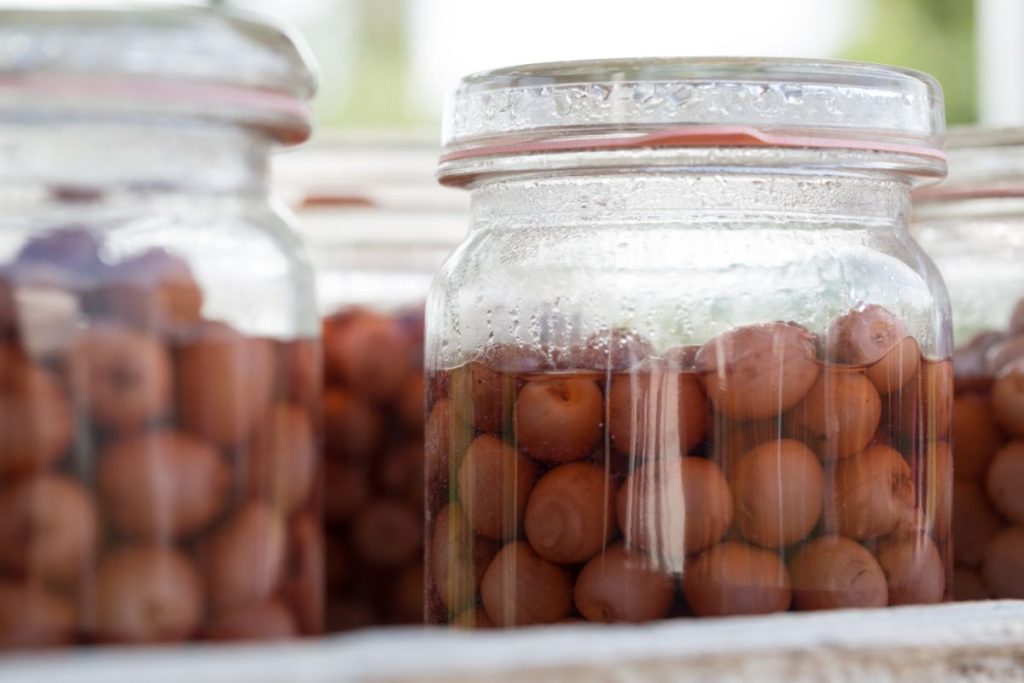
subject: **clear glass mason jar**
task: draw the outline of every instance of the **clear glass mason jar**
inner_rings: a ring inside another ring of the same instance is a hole
[[[292,177],[292,183],[307,187],[298,212],[302,235],[310,250],[317,278],[324,337],[325,500],[327,564],[327,629],[333,631],[374,625],[423,623],[423,307],[434,274],[466,231],[466,195],[432,183],[437,147],[395,143],[360,144],[340,142],[282,157],[283,175]]]
[[[958,599],[1024,598],[1024,510],[1019,493],[1024,489],[1024,422],[1019,406],[1024,396],[1024,271],[1019,267],[1024,254],[1024,130],[961,129],[952,132],[949,139],[950,176],[944,184],[920,192],[915,198],[913,231],[948,283],[954,322],[954,415],[953,420],[954,482],[955,588]]]
[[[125,11],[3,12],[0,16],[0,516],[0,648],[86,643],[146,643],[209,639],[276,638],[322,631],[323,551],[320,515],[319,325],[311,270],[297,236],[268,194],[268,157],[275,146],[308,138],[311,123],[306,103],[316,85],[303,49],[277,27],[246,15],[192,8]]]
[[[472,230],[436,278],[427,306],[428,619],[468,626],[509,626],[576,620],[627,621],[943,601],[949,595],[951,345],[948,301],[939,275],[907,231],[912,184],[944,175],[942,99],[939,84],[924,74],[874,65],[793,60],[673,59],[549,64],[506,69],[467,77],[450,102],[440,180],[472,190]]]

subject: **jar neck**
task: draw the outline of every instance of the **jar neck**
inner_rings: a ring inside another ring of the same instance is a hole
[[[31,124],[0,122],[0,193],[10,199],[30,201],[38,195],[42,201],[70,198],[96,198],[109,196],[142,197],[165,194],[214,195],[253,195],[267,193],[268,167],[271,140],[258,132],[239,127],[176,119],[154,122],[45,121]]]
[[[792,227],[837,224],[881,230],[906,230],[909,221],[911,182],[903,175],[887,173],[853,174],[849,175],[766,171],[724,172],[719,169],[688,169],[672,172],[661,169],[657,171],[576,175],[557,174],[496,178],[474,185],[472,195],[473,227],[479,229],[584,224],[588,226],[602,225],[686,223],[702,224],[717,223],[739,228],[746,225],[762,227],[768,222]]]

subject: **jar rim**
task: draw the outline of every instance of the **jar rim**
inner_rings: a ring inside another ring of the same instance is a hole
[[[512,67],[468,75],[448,100],[443,132],[444,162],[461,159],[557,151],[659,146],[743,146],[851,149],[929,157],[944,167],[942,152],[945,125],[941,87],[933,77],[910,69],[846,61],[766,58],[659,58],[546,63]]]
[[[0,9],[0,115],[25,120],[26,114],[45,115],[182,116],[233,123],[263,130],[284,143],[305,141],[311,131],[311,112],[307,102],[315,94],[317,79],[310,51],[300,37],[278,22],[244,11],[183,6],[139,8],[41,9]]]
[[[947,141],[949,164],[949,175],[943,183],[915,193],[915,201],[920,203],[943,202],[980,199],[999,199],[1024,197],[1024,127],[1001,127],[959,126],[950,129]]]
[[[1008,147],[1024,145],[1024,127],[989,127],[973,125],[961,125],[948,128],[946,139],[947,150],[951,152],[962,149]]]

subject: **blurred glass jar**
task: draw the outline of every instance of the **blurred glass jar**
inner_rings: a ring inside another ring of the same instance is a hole
[[[427,307],[428,618],[465,626],[514,626],[570,620],[639,621],[686,615],[698,617],[943,601],[949,593],[951,345],[948,303],[942,281],[907,231],[913,179],[944,175],[942,93],[927,75],[870,65],[809,61],[684,59],[567,63],[504,69],[464,79],[450,107],[440,179],[472,190],[472,230],[436,279]]]
[[[316,270],[323,326],[325,369],[324,419],[325,433],[325,497],[327,560],[327,628],[334,631],[374,625],[423,623],[423,305],[435,272],[464,234],[468,210],[465,194],[438,186],[434,178],[437,147],[397,142],[362,142],[336,141],[282,156],[277,160],[279,184],[298,206],[300,225]]]
[[[1024,256],[1024,130],[963,129],[952,131],[948,143],[950,175],[945,183],[917,194],[914,209],[914,234],[939,268],[948,286],[953,309],[955,394],[953,425],[954,469],[955,588],[958,599],[1024,598],[1024,461],[1024,268],[1020,267]]]
[[[323,630],[323,551],[320,515],[319,328],[311,270],[296,234],[268,196],[268,160],[273,147],[307,139],[311,121],[305,103],[316,86],[303,48],[278,27],[246,15],[194,8],[127,11],[3,12],[0,16],[0,421],[0,646],[17,648],[79,643],[138,643],[286,637]]]

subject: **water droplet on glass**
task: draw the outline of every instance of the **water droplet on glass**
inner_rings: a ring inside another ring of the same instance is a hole
[[[556,114],[560,116],[567,116],[572,110],[572,100],[568,93],[563,91],[555,94],[553,101]]]
[[[686,85],[682,85],[670,91],[667,95],[668,99],[678,106],[686,103],[691,98],[692,92],[690,87]]]
[[[609,97],[611,93],[611,87],[601,84],[593,84],[588,87],[589,96],[599,101],[606,101]]]
[[[803,101],[803,95],[804,95],[802,86],[795,84],[785,84],[780,87],[787,104],[801,104]]]

